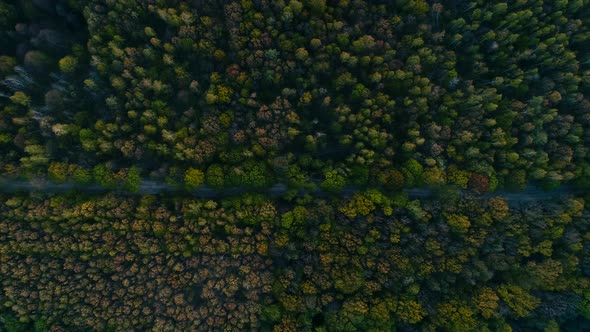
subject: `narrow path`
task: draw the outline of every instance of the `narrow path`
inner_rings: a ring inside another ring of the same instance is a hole
[[[137,192],[130,192],[122,189],[112,190],[103,187],[97,184],[82,186],[70,182],[66,183],[54,183],[46,181],[31,181],[8,179],[0,179],[0,192],[6,193],[27,192],[60,193],[73,191],[83,193],[106,193],[112,191],[126,195],[172,194],[181,193],[200,198],[216,198],[233,197],[254,192],[268,195],[272,197],[280,197],[285,195],[289,190],[286,184],[277,183],[266,189],[253,190],[241,187],[228,188],[217,190],[204,185],[196,189],[188,191],[184,189],[175,188],[164,182],[151,180],[143,180]],[[510,202],[523,202],[554,199],[570,195],[586,194],[587,192],[564,185],[552,191],[545,191],[536,187],[530,186],[523,191],[519,192],[498,191],[481,194],[481,197],[488,198],[500,195]],[[429,198],[438,196],[436,190],[426,187],[417,187],[402,190],[411,198]],[[298,190],[297,196],[303,196],[307,194],[317,197],[329,197],[334,195],[319,189],[313,190]],[[350,197],[363,189],[351,186],[347,186],[336,195],[343,198]]]

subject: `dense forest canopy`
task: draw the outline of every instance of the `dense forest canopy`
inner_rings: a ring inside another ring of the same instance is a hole
[[[0,331],[211,331],[590,331],[590,211],[585,205],[590,200],[590,0],[190,0],[0,0]]]

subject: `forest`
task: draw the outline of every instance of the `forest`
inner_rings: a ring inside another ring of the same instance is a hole
[[[374,331],[546,331],[590,331],[590,207],[590,128],[590,0],[0,0],[0,331]]]

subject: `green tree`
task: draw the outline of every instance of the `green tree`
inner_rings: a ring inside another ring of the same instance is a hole
[[[72,73],[77,69],[78,65],[78,60],[74,57],[69,55],[59,60],[58,64],[61,71],[66,74],[70,74]]]
[[[458,301],[451,301],[449,302],[439,304],[437,308],[439,321],[439,324],[448,331],[474,331],[477,325],[473,312],[469,306]]]
[[[21,91],[16,91],[10,98],[10,100],[15,103],[27,107],[25,106],[29,106],[31,101],[31,98]]]
[[[86,169],[82,167],[78,167],[74,170],[73,175],[73,177],[72,177],[75,183],[81,185],[85,185],[91,183],[93,178],[92,179],[92,174]]]
[[[466,216],[462,215],[454,214],[449,214],[445,217],[447,218],[447,223],[451,228],[455,232],[463,234],[467,232],[470,228],[471,224],[469,220]]]
[[[334,282],[334,286],[336,290],[345,294],[351,294],[355,292],[361,288],[365,281],[362,272],[358,271],[350,271],[341,277],[343,278],[337,278]]]
[[[406,323],[415,324],[423,320],[427,313],[425,311],[421,303],[413,300],[400,300],[397,305],[396,314],[401,321]]]
[[[48,173],[50,180],[58,183],[62,183],[66,181],[68,176],[68,166],[66,163],[58,162],[51,162],[48,168]]]
[[[1,315],[0,316],[0,327],[2,327],[4,331],[11,332],[24,332],[29,330],[27,324],[19,321],[19,320],[11,315],[7,314],[3,314]]]
[[[529,315],[541,302],[539,299],[531,295],[523,289],[515,285],[509,285],[503,285],[499,287],[497,292],[500,297],[508,306],[517,317],[525,317]]]
[[[186,187],[191,190],[195,189],[199,187],[203,184],[205,177],[204,173],[201,170],[190,167],[185,173],[184,180]]]
[[[375,38],[369,35],[364,35],[358,39],[354,41],[353,40],[352,46],[353,50],[357,53],[368,53],[372,51],[372,50],[375,46]]]
[[[479,291],[473,298],[473,302],[476,307],[484,318],[488,319],[495,315],[498,305],[499,298],[496,294],[491,288],[487,287],[482,287]]]
[[[327,0],[306,0],[305,3],[310,9],[313,14],[319,16],[323,15],[323,14],[327,8],[326,1]]]
[[[399,171],[394,169],[388,169],[379,174],[378,177],[379,183],[381,183],[387,190],[396,191],[404,187],[405,182],[405,178],[403,174]]]
[[[117,181],[112,171],[107,168],[104,164],[98,164],[93,169],[93,176],[96,181],[102,186],[108,189],[115,189],[117,186]]]
[[[0,75],[8,75],[13,69],[16,65],[16,59],[13,57],[3,55],[1,56],[0,57]]]
[[[220,189],[224,187],[225,182],[223,168],[219,165],[212,165],[207,169],[206,174],[206,183],[213,188],[218,189]]]
[[[424,0],[397,0],[397,4],[404,7],[402,8],[413,15],[424,16],[428,13],[429,9],[429,7],[428,3]]]
[[[348,218],[353,219],[357,217],[357,215],[367,216],[368,215],[375,210],[375,206],[371,200],[364,194],[355,194],[355,196],[349,201],[344,204],[339,210],[341,212],[347,216]]]
[[[0,2],[0,29],[5,30],[13,29],[15,24],[17,20],[17,13],[15,7],[5,2]]]
[[[336,193],[341,191],[346,185],[346,181],[345,177],[340,174],[337,170],[329,170],[324,173],[325,179],[320,185],[322,189],[328,192],[332,193]]]
[[[34,323],[34,328],[35,332],[45,332],[49,331],[49,328],[45,322],[41,320],[36,320]]]
[[[423,172],[423,180],[425,184],[432,186],[436,186],[445,184],[446,180],[446,174],[440,168],[436,167],[432,167],[427,169],[427,170]]]
[[[367,184],[369,180],[369,168],[363,165],[356,165],[351,168],[351,176],[350,174],[351,182],[353,185],[364,187],[362,186],[368,185]]]
[[[515,191],[521,191],[525,189],[527,184],[526,177],[526,171],[521,169],[517,170],[515,170],[509,173],[511,174],[505,178],[504,182],[505,186],[508,190]]]
[[[139,170],[136,166],[133,166],[128,170],[124,188],[134,193],[138,193],[140,189],[141,181],[141,176]]]
[[[419,162],[414,159],[409,159],[404,165],[403,170],[409,185],[419,185],[422,181],[423,170],[423,166]]]
[[[263,320],[271,322],[277,322],[280,320],[281,316],[281,311],[279,306],[275,304],[264,307],[262,311],[262,316]]]

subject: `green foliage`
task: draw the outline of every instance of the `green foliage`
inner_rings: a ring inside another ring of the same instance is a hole
[[[487,287],[482,287],[476,295],[474,296],[473,301],[474,304],[484,318],[488,319],[494,316],[498,307],[499,298],[496,294],[491,288]]]
[[[59,276],[82,278],[83,282],[99,272],[81,263],[92,257],[97,263],[110,268],[122,266],[112,260],[121,248],[123,262],[132,263],[130,271],[122,270],[123,281],[105,281],[110,292],[137,287],[124,282],[133,276],[146,285],[163,275],[161,283],[173,291],[168,295],[146,288],[146,294],[168,298],[174,306],[194,307],[195,303],[181,302],[176,293],[189,297],[207,294],[214,300],[230,301],[246,307],[263,300],[266,304],[245,316],[229,307],[230,312],[243,319],[241,324],[252,324],[250,314],[255,313],[261,327],[269,325],[299,327],[315,324],[319,329],[386,330],[398,325],[449,331],[507,330],[505,308],[525,324],[535,324],[537,311],[556,305],[567,310],[567,315],[585,315],[588,301],[583,289],[571,295],[571,283],[587,284],[588,280],[576,272],[582,265],[574,252],[563,251],[560,259],[529,260],[520,248],[502,256],[515,261],[528,260],[524,265],[510,266],[493,255],[479,256],[478,251],[490,249],[478,239],[478,233],[493,238],[503,238],[522,229],[533,228],[542,220],[555,220],[567,212],[574,218],[582,218],[584,206],[580,200],[566,200],[549,212],[541,206],[517,207],[518,211],[503,211],[501,199],[497,197],[484,202],[471,198],[461,199],[449,207],[439,201],[411,201],[391,215],[373,213],[376,209],[394,203],[387,195],[372,189],[354,196],[351,202],[373,204],[374,211],[351,221],[333,213],[339,201],[311,200],[287,210],[289,203],[269,201],[263,194],[247,194],[224,200],[186,198],[180,201],[173,197],[151,195],[140,197],[109,194],[84,197],[77,195],[52,196],[45,200],[21,195],[4,201],[4,208],[11,211],[0,223],[0,236],[9,225],[16,236],[7,238],[8,256],[22,253],[30,246],[41,248],[71,241],[72,237],[98,236],[105,242],[87,242],[77,249],[81,257],[69,256],[76,266],[59,270]],[[453,238],[437,214],[446,209],[450,220],[476,215],[497,220],[493,223],[473,222],[470,227],[470,239]],[[55,317],[40,306],[53,308],[59,305],[48,300],[23,297],[8,287],[13,302],[40,309],[44,316]],[[15,237],[40,228],[46,231],[67,221],[69,232],[54,232],[52,242],[29,236],[23,241]],[[75,292],[60,289],[73,298],[98,296],[105,289],[90,282]],[[5,274],[5,283],[19,286],[46,282],[43,275],[33,275],[31,280]],[[96,307],[97,323],[105,324],[111,314],[100,305]],[[214,306],[201,302],[195,315],[202,317],[204,311],[216,310]],[[422,304],[420,294],[432,292],[432,308]],[[12,259],[5,263],[18,275],[20,260]],[[150,260],[151,268],[139,268],[139,264],[152,255],[162,256]],[[43,256],[30,256],[31,265],[42,264]],[[135,305],[138,310],[152,310],[149,303],[142,302]],[[443,290],[431,279],[434,275],[447,285]],[[128,224],[129,231],[113,233],[112,229]],[[124,241],[131,229],[138,242]],[[183,281],[173,278],[186,273],[193,277]],[[500,286],[487,282],[493,273]],[[552,293],[548,300],[533,294]],[[434,215],[427,224],[423,222],[424,215]],[[397,288],[384,286],[386,282],[404,286]],[[73,317],[80,315],[79,309],[71,307]],[[199,255],[199,264],[191,265],[195,255]],[[340,301],[340,307],[332,310],[334,301]],[[50,280],[54,279],[52,270],[46,270]],[[195,280],[199,281],[199,289],[192,289]],[[533,232],[525,236],[535,238],[540,235]],[[423,242],[418,246],[414,240],[423,238]],[[569,223],[575,228],[582,223]],[[166,243],[163,248],[153,243]],[[143,318],[150,323],[150,315]]]
[[[36,320],[34,324],[34,331],[37,332],[45,332],[49,331],[49,329],[47,325],[44,321],[38,320]]]
[[[339,76],[334,82],[335,87],[338,89],[342,89],[346,87],[350,87],[354,86],[357,82],[357,81],[352,75],[350,72],[345,72]]]
[[[415,324],[421,321],[427,315],[421,303],[411,300],[402,300],[398,302],[396,312],[397,317],[403,322],[411,324]]]
[[[127,175],[125,182],[124,188],[129,191],[135,193],[139,192],[141,183],[141,175],[139,170],[135,165],[128,170]]]
[[[327,0],[305,0],[304,3],[309,7],[311,11],[314,15],[321,16],[327,8],[326,1]]]
[[[287,229],[304,226],[307,215],[307,210],[302,206],[297,206],[292,210],[285,213],[281,216],[281,226]]]
[[[263,163],[259,163],[252,161],[250,161],[243,164],[243,167],[235,168],[230,172],[229,177],[229,181],[232,185],[237,186],[244,186],[252,188],[261,188],[265,187],[269,180],[268,177],[267,167]]]
[[[223,188],[225,182],[223,168],[219,165],[212,165],[207,169],[206,174],[206,183],[213,188],[214,188],[218,189]]]
[[[526,175],[525,171],[521,170],[516,170],[510,173],[510,175],[506,177],[505,181],[505,185],[508,190],[515,191],[521,191],[525,189],[526,187]]]
[[[2,283],[0,330],[108,330],[355,331],[456,331],[569,330],[575,322],[590,317],[587,192],[590,187],[589,119],[590,45],[588,1],[425,1],[295,0],[259,1],[21,0],[0,2],[0,133],[2,198],[0,202],[0,276]]]
[[[438,186],[442,185],[446,183],[446,176],[444,172],[440,169],[436,167],[431,167],[433,168],[429,168],[422,174],[423,180],[423,182],[427,185],[434,186]]]
[[[7,30],[13,28],[15,23],[16,23],[17,15],[15,7],[5,2],[0,2],[0,28],[4,30]]]
[[[366,186],[369,181],[369,170],[366,166],[357,165],[352,167],[350,176],[351,184],[361,187]]]
[[[93,179],[92,175],[87,169],[80,167],[79,167],[74,170],[74,172],[72,176],[73,179],[76,184],[85,185],[90,183]]]
[[[454,164],[447,169],[447,176],[448,180],[463,189],[467,189],[467,184],[469,180],[469,174],[468,172],[459,170]]]
[[[361,288],[364,283],[364,279],[363,274],[359,271],[356,271],[349,273],[341,278],[334,280],[334,287],[339,291],[345,294],[351,294],[355,292]]]
[[[226,86],[218,86],[217,89],[217,102],[224,104],[227,104],[231,102],[231,100],[233,92],[231,88]]]
[[[451,301],[451,302],[439,304],[437,308],[437,313],[441,320],[440,324],[446,331],[472,331],[476,330],[477,324],[471,309],[467,304],[456,301]]]
[[[197,169],[191,167],[185,171],[184,182],[188,189],[192,190],[197,188],[201,186],[203,183],[205,179],[205,175],[201,170]]]
[[[1,315],[0,316],[0,327],[2,327],[4,331],[11,332],[24,332],[28,330],[28,324],[21,322],[16,318],[13,316],[9,314],[3,314]]]
[[[466,233],[471,225],[471,223],[467,217],[462,215],[452,214],[450,214],[446,216],[447,220],[447,223],[451,228],[455,232],[463,234]]]
[[[31,101],[30,97],[25,94],[25,93],[21,91],[16,91],[10,98],[10,100],[16,104],[18,104],[26,107],[27,105],[28,107]]]
[[[540,300],[525,291],[521,288],[515,285],[503,285],[498,288],[498,294],[503,301],[508,305],[514,314],[518,317],[525,317],[540,304]]]
[[[410,184],[415,185],[420,184],[422,180],[423,170],[423,166],[417,161],[413,159],[407,161],[404,165],[404,173],[409,183]]]
[[[0,75],[6,75],[12,72],[13,69],[16,64],[16,59],[13,57],[8,56],[4,55],[0,55]]]
[[[48,175],[50,180],[58,183],[62,183],[66,181],[68,177],[68,166],[66,163],[52,162],[49,166],[48,171]]]
[[[74,72],[77,68],[79,64],[77,59],[75,57],[71,56],[66,56],[59,60],[58,64],[61,71],[66,74],[70,74]]]
[[[582,188],[590,188],[590,165],[586,164],[582,164],[579,171],[579,176],[578,180],[573,184]]]
[[[375,41],[373,37],[368,35],[365,35],[352,42],[352,49],[357,53],[363,53],[370,52],[375,46]]]
[[[577,308],[582,317],[586,319],[590,319],[590,291],[586,290],[583,294],[583,298],[580,302]]]
[[[399,190],[404,187],[405,182],[405,178],[403,174],[397,170],[393,169],[392,170],[388,170],[384,172],[379,175],[379,180],[384,186],[388,190],[395,191]]]
[[[356,194],[353,199],[349,201],[338,210],[345,215],[350,219],[355,219],[358,215],[365,216],[369,215],[375,208],[373,203],[366,195],[360,194]]]
[[[544,329],[544,332],[558,332],[560,331],[558,323],[554,320],[552,320],[548,322]]]
[[[279,306],[275,305],[271,305],[264,307],[263,311],[262,316],[265,321],[273,322],[277,322],[279,321],[281,316],[281,312]]]
[[[335,193],[339,192],[344,188],[346,184],[346,180],[344,176],[339,173],[338,170],[329,170],[324,173],[325,179],[321,184],[321,188],[326,191],[331,193]]]
[[[113,189],[117,187],[117,181],[112,171],[108,169],[105,165],[99,164],[93,168],[93,176],[95,181],[102,186],[108,189]]]

